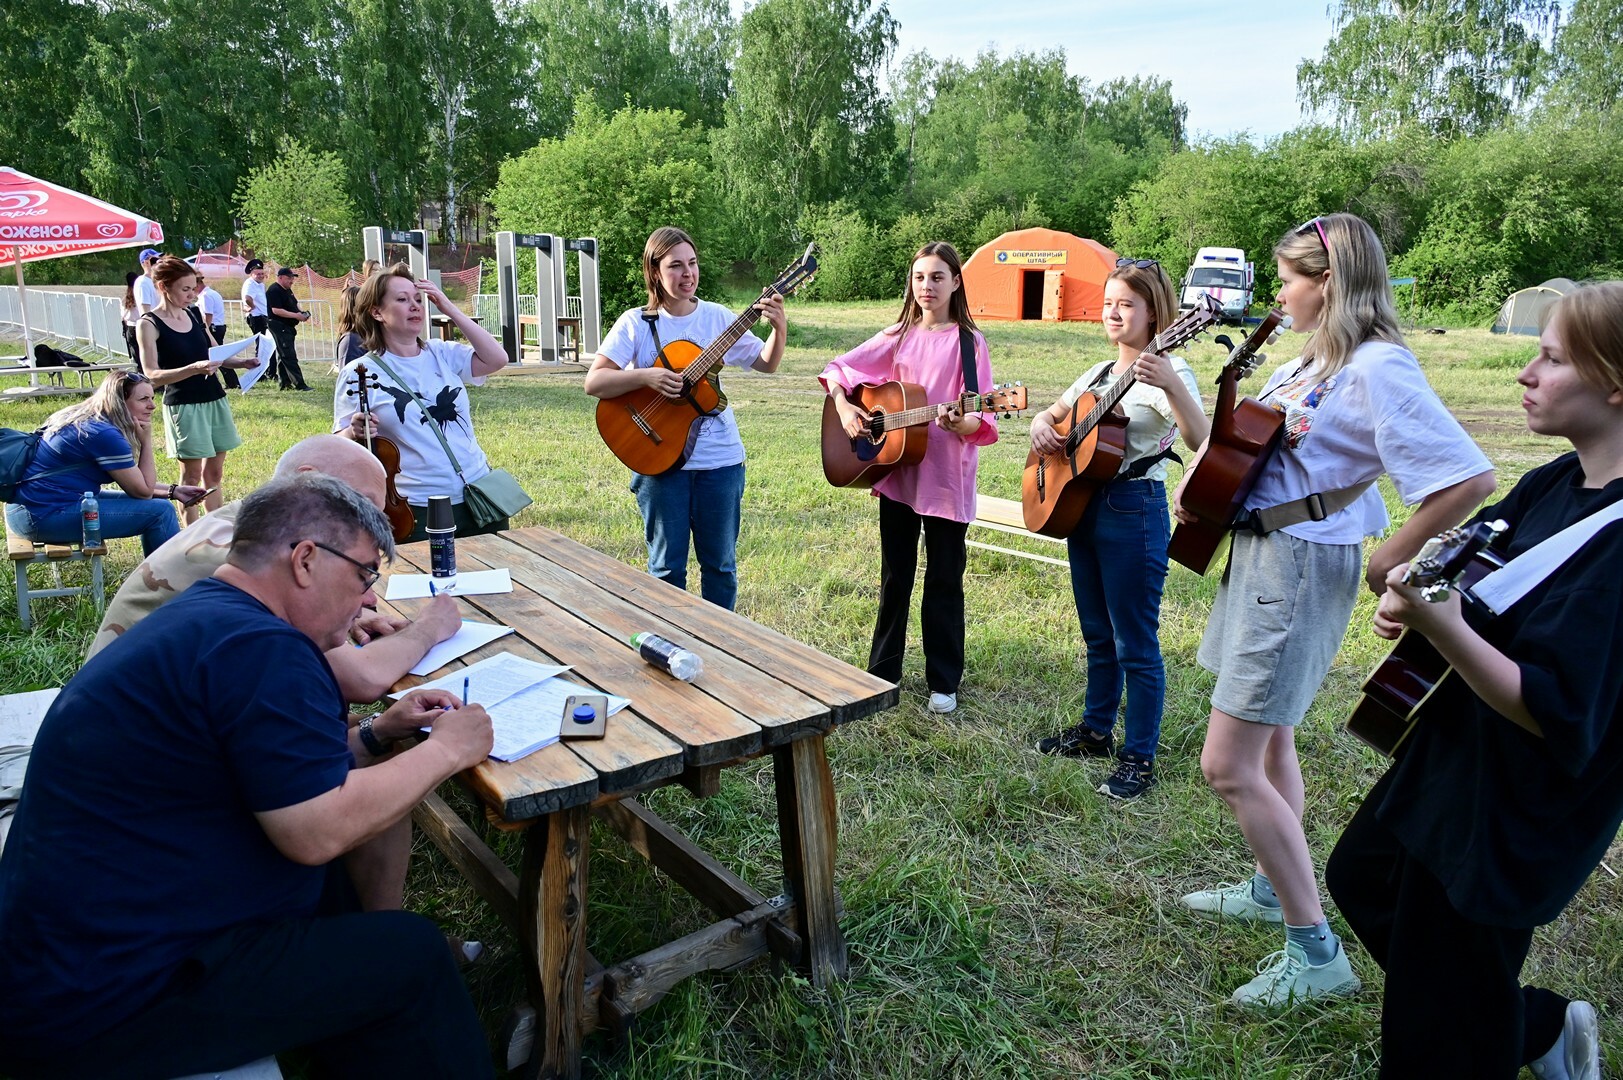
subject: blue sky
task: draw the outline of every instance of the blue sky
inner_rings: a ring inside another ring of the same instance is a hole
[[[1174,96],[1187,104],[1189,134],[1224,136],[1246,131],[1260,140],[1294,128],[1301,119],[1295,92],[1295,68],[1302,58],[1319,58],[1332,32],[1326,4],[1317,0],[1278,0],[1272,3],[1230,0],[1118,0],[1109,4],[1090,0],[1008,0],[996,5],[977,0],[889,0],[890,11],[900,24],[899,58],[922,48],[938,59],[953,55],[968,60],[991,45],[1001,54],[1063,48],[1070,72],[1097,84],[1112,78],[1155,75],[1172,82]]]

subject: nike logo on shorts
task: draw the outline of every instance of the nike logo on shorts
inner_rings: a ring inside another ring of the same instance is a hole
[[[1284,598],[1280,598],[1272,600],[1267,600],[1260,596],[1257,596],[1257,603],[1264,605],[1275,604],[1283,602]]]

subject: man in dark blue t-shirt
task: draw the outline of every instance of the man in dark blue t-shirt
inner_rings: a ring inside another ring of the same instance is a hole
[[[439,691],[413,694],[372,720],[371,745],[433,725],[426,742],[359,770],[372,756],[347,726],[341,694],[323,653],[341,642],[372,590],[380,551],[392,555],[391,528],[369,501],[332,477],[308,474],[267,485],[244,501],[227,565],[152,615],[93,658],[63,690],[40,728],[18,812],[0,866],[0,983],[15,991],[0,996],[0,1071],[24,1076],[168,1076],[227,1068],[286,1049],[307,1045],[332,1074],[471,1078],[492,1075],[488,1048],[444,937],[431,922],[403,912],[360,913],[339,859],[385,833],[442,780],[486,757],[492,742],[488,715]]]

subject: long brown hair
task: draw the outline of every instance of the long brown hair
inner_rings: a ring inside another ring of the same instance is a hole
[[[340,299],[340,311],[335,332],[340,339],[346,333],[357,332],[358,320],[358,300],[361,290],[359,286],[350,285],[343,288]]]
[[[1405,346],[1392,296],[1384,248],[1372,227],[1358,216],[1345,212],[1319,217],[1285,235],[1274,248],[1274,255],[1304,277],[1321,278],[1327,269],[1331,273],[1325,287],[1325,304],[1318,324],[1301,352],[1304,359],[1313,363],[1316,374],[1331,375],[1345,367],[1358,347],[1370,339]]]
[[[959,256],[952,244],[942,241],[932,241],[924,244],[910,259],[904,286],[903,305],[896,325],[886,332],[897,335],[904,334],[922,321],[922,309],[915,298],[911,287],[912,267],[921,258],[932,256],[943,259],[958,284],[949,302],[949,318],[959,326],[974,330],[979,330],[970,314],[964,285],[962,279],[962,264]]]
[[[379,353],[386,351],[383,325],[375,316],[374,311],[383,305],[392,282],[396,278],[404,279],[416,291],[417,284],[407,263],[396,263],[387,269],[373,274],[361,287],[355,301],[355,330],[368,350]],[[421,349],[425,344],[422,338],[417,338],[417,345]]]
[[[661,261],[676,247],[685,244],[691,245],[697,257],[697,247],[689,234],[677,227],[665,226],[654,230],[647,239],[642,257],[642,265],[647,293],[647,299],[643,310],[652,316],[669,299],[659,279],[658,267]]]

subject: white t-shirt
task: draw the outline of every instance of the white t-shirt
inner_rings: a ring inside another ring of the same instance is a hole
[[[206,286],[199,297],[199,305],[204,314],[211,318],[213,326],[218,327],[225,326],[225,311],[224,300],[220,293],[211,287]]]
[[[269,312],[265,292],[265,285],[249,277],[244,280],[241,291],[244,317],[257,316],[268,316]]]
[[[703,418],[691,453],[683,468],[689,470],[709,470],[743,463],[745,454],[731,405],[715,416]],[[657,358],[657,348],[640,308],[627,311],[618,318],[598,350],[623,368],[653,366]],[[674,341],[686,340],[702,347],[717,339],[737,317],[722,305],[700,300],[694,313],[678,318],[661,308],[657,321],[660,342],[667,347]],[[761,356],[765,344],[752,333],[744,333],[725,355],[724,364],[732,366],[749,367]]]
[[[404,359],[386,351],[382,359],[405,383],[404,389],[380,364],[368,363],[364,356],[345,365],[336,383],[333,413],[335,431],[348,426],[352,416],[359,410],[359,399],[350,392],[356,387],[355,366],[365,364],[369,376],[376,376],[379,384],[369,389],[368,400],[379,434],[395,443],[400,452],[401,466],[396,482],[400,494],[411,504],[423,507],[431,495],[449,495],[454,504],[463,503],[463,488],[438,438],[424,418],[424,404],[436,419],[460,466],[464,480],[476,481],[491,471],[485,454],[473,436],[468,385],[484,385],[485,377],[472,377],[473,347],[463,342],[428,341],[417,356]]]
[[[143,274],[136,278],[134,285],[134,297],[138,312],[155,309],[161,301],[156,284],[149,276]]]
[[[1138,460],[1158,454],[1172,445],[1178,434],[1175,416],[1166,392],[1139,380],[1121,398],[1119,405],[1128,417],[1125,452],[1119,476],[1127,471]],[[1116,362],[1108,359],[1093,366],[1067,389],[1060,399],[1066,408],[1073,407],[1083,392],[1092,391],[1101,398],[1118,377],[1099,377]],[[1184,383],[1197,404],[1201,399],[1194,372],[1180,356],[1168,356],[1174,371]],[[1150,467],[1144,475],[1147,479],[1166,481],[1167,468],[1164,460]],[[1095,380],[1099,380],[1099,387],[1094,387]]]
[[[1346,367],[1326,380],[1295,360],[1276,369],[1258,399],[1287,415],[1281,449],[1270,458],[1246,503],[1247,509],[1264,508],[1378,479],[1383,472],[1390,475],[1400,497],[1410,506],[1433,493],[1491,469],[1490,462],[1433,391],[1411,352],[1399,345],[1370,340],[1359,347]],[[1321,521],[1286,526],[1283,531],[1299,538],[1323,544],[1355,544],[1386,529],[1389,520],[1381,493],[1373,483],[1355,502]]]

